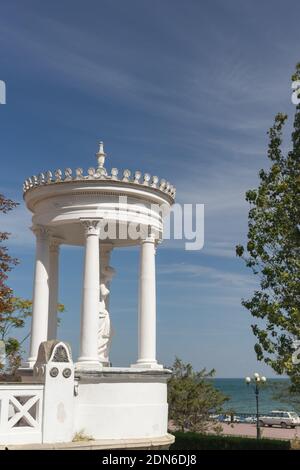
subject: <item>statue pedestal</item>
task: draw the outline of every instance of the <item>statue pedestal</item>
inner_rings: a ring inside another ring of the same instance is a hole
[[[165,369],[159,370],[154,370],[108,367],[104,367],[102,371],[75,371],[76,389],[76,395],[74,399],[74,433],[84,429],[86,434],[91,436],[95,439],[111,439],[160,438],[167,435],[168,426],[167,384],[171,371]]]

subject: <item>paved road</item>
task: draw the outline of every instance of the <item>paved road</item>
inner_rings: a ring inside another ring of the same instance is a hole
[[[262,433],[262,437],[274,438],[285,439],[293,439],[296,437],[300,438],[300,428],[299,426],[294,429],[283,429],[279,427],[262,427],[261,429]],[[255,437],[256,435],[256,425],[252,424],[236,423],[232,425],[226,423],[222,423],[223,430],[223,434],[228,435],[239,435]]]

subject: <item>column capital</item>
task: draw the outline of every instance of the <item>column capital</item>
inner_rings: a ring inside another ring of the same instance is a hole
[[[162,244],[162,240],[163,239],[159,238],[155,240],[155,254],[158,248],[158,246]]]
[[[84,228],[85,236],[88,236],[92,235],[99,236],[100,232],[100,222],[104,219],[102,218],[93,219],[83,218],[79,218],[80,222],[83,226]]]
[[[160,235],[158,231],[155,227],[149,226],[147,228],[146,226],[141,235],[140,242],[141,244],[146,243],[155,243],[156,246],[159,242],[160,244]]]
[[[60,245],[63,241],[64,240],[60,237],[55,236],[50,234],[49,241],[49,249],[51,253],[58,253],[59,251]]]
[[[157,237],[154,236],[156,235],[152,233],[148,235],[148,236],[141,239],[141,244],[146,243],[150,243],[157,244]]]
[[[35,224],[31,227],[30,227],[32,231],[36,236],[37,239],[48,239],[50,232],[48,228],[42,225],[36,224]]]

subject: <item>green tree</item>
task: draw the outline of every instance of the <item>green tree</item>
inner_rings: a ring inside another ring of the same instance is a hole
[[[16,331],[25,327],[27,318],[32,315],[32,300],[24,299],[17,297],[11,297],[8,307],[6,312],[2,312],[0,320],[0,340],[4,341],[6,352],[6,359],[7,363],[4,371],[12,375],[15,373],[21,362],[23,352],[22,347],[24,343],[30,335],[30,331],[22,338],[18,340],[15,336]],[[66,311],[64,305],[59,303],[58,306],[58,312]],[[4,364],[0,364],[0,371],[4,369]]]
[[[209,378],[213,377],[215,370],[207,372],[205,368],[199,372],[194,371],[191,364],[185,364],[178,358],[176,358],[172,368],[173,373],[171,378],[168,383],[168,392],[169,416],[175,426],[184,432],[186,430],[197,432],[204,432],[213,427],[215,431],[220,431],[219,426],[212,422],[208,417],[212,414],[222,412],[222,405],[228,398],[215,388]]]
[[[12,289],[7,286],[8,274],[14,266],[18,263],[17,259],[12,257],[8,254],[8,250],[4,243],[9,237],[11,233],[0,231],[0,322],[2,312],[7,312],[11,306],[11,299],[13,295]],[[18,205],[18,204],[10,199],[5,198],[3,194],[0,194],[0,213],[6,214]]]
[[[284,381],[278,380],[280,381],[273,382],[271,386],[273,394],[272,398],[286,404],[288,409],[295,410],[299,415],[300,411],[300,396],[299,392],[291,390],[288,381]]]
[[[29,335],[27,335],[21,340],[16,339],[12,334],[16,329],[24,328],[27,317],[31,315],[31,301],[15,297],[11,297],[8,306],[7,311],[1,313],[0,326],[0,340],[4,342],[5,348],[5,362],[0,364],[0,371],[2,371],[14,375],[21,362],[22,354],[22,345]]]
[[[5,359],[7,363],[5,367],[0,361],[0,371],[4,372],[4,367],[6,373],[13,375],[20,364],[22,356],[22,346],[31,333],[25,335],[22,339],[18,340],[15,336],[16,329],[20,329],[24,327],[26,323],[26,319],[32,314],[32,301],[15,297],[12,290],[7,284],[8,274],[11,270],[19,261],[9,255],[7,247],[3,244],[9,239],[10,233],[0,231],[0,341],[4,341],[6,358]],[[4,195],[0,194],[0,212],[5,214],[14,209],[19,204],[9,199],[5,198]],[[58,311],[62,313],[65,309],[63,304],[58,304]]]
[[[14,266],[18,263],[17,259],[10,256],[7,248],[4,244],[8,239],[11,233],[0,231],[0,339],[3,340],[2,328],[4,325],[7,317],[13,314],[14,307],[13,304],[13,291],[7,284],[8,274]],[[2,194],[0,194],[0,212],[5,214],[14,209],[18,204],[12,200],[7,198]],[[12,352],[16,347],[12,339],[6,344],[4,341],[4,343],[11,357]],[[3,364],[0,364],[0,369],[3,369]]]
[[[291,150],[284,154],[282,150],[282,131],[288,116],[281,114],[277,114],[274,124],[268,132],[269,136],[268,158],[270,162],[270,168],[259,172],[260,183],[257,189],[249,190],[246,194],[246,199],[250,204],[248,220],[248,242],[246,247],[239,244],[236,248],[236,255],[244,259],[246,264],[259,279],[260,283],[258,288],[250,299],[241,302],[258,321],[252,325],[253,332],[257,339],[255,349],[258,360],[263,360],[268,364],[279,374],[287,374],[291,380],[291,390],[300,392],[300,365],[293,363],[292,356],[294,349],[294,341],[300,339],[300,204],[300,103],[296,107]],[[300,80],[300,62],[291,80]]]

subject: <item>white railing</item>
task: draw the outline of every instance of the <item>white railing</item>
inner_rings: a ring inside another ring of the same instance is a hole
[[[40,173],[38,176],[34,175],[24,181],[23,190],[25,193],[32,188],[39,187],[45,185],[66,183],[83,180],[86,181],[95,180],[99,180],[111,182],[115,184],[120,183],[128,183],[136,185],[146,186],[163,192],[169,195],[173,199],[175,199],[176,192],[176,188],[167,181],[156,176],[152,176],[146,172],[143,176],[139,170],[136,170],[133,175],[129,169],[125,169],[121,178],[118,177],[119,171],[117,168],[112,168],[109,176],[103,168],[96,169],[92,167],[87,170],[87,175],[84,175],[82,168],[77,168],[74,175],[71,168],[66,168],[63,172],[61,169],[57,169],[53,174],[50,170],[44,173]]]
[[[11,444],[42,443],[42,428],[43,406],[44,384],[12,383],[14,384],[7,383],[0,385],[0,446]]]

